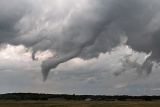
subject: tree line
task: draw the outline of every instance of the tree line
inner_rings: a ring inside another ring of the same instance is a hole
[[[8,93],[6,94],[0,94],[0,100],[18,100],[16,101],[21,100],[48,100],[52,99],[52,100],[56,99],[67,100],[84,100],[88,98],[91,100],[96,101],[122,101],[139,100],[149,101],[154,100],[160,100],[160,96],[152,95],[154,96],[149,96],[145,95],[141,96],[137,96],[121,95],[112,95],[114,96],[106,95],[79,95],[71,94],[73,95],[65,94],[50,94],[34,93]]]

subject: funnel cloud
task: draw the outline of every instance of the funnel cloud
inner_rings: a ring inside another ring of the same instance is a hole
[[[36,61],[37,60],[36,55],[37,52],[42,52],[48,50],[53,53],[53,56],[43,61],[41,65],[41,69],[43,76],[43,80],[45,81],[51,69],[55,69],[62,63],[66,62],[75,58],[79,58],[85,60],[89,60],[94,58],[98,58],[101,53],[112,52],[113,49],[121,45],[124,38],[128,38],[123,44],[129,47],[134,51],[140,53],[145,53],[147,54],[152,53],[145,60],[142,64],[137,62],[136,60],[134,61],[129,60],[129,56],[122,61],[122,69],[114,74],[119,75],[127,69],[130,68],[136,69],[136,72],[141,75],[144,71],[147,75],[151,73],[154,62],[159,64],[160,60],[160,0],[93,0],[44,0],[46,1],[38,0],[12,0],[11,4],[9,0],[1,0],[0,3],[0,44],[2,45],[6,44],[10,44],[16,46],[22,45],[31,50],[32,52],[32,59]]]

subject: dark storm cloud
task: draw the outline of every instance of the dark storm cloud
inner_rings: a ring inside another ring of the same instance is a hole
[[[0,43],[12,43],[12,40],[18,36],[18,33],[20,29],[16,29],[15,27],[16,25],[23,16],[29,11],[29,7],[28,3],[20,0],[11,0],[13,1],[5,0],[1,0],[0,3],[0,34],[1,40],[0,38]]]
[[[146,60],[143,64],[139,64],[134,62],[125,62],[126,64],[131,63],[128,65],[137,65],[132,67],[132,69],[136,67],[142,69],[148,73],[150,73],[153,65],[152,62],[153,61],[159,62],[160,58],[160,54],[159,50],[160,40],[159,33],[160,35],[159,26],[156,22],[159,22],[160,6],[160,2],[156,0],[93,0],[78,1],[68,0],[66,4],[61,7],[63,0],[59,1],[57,0],[53,1],[47,0],[46,2],[37,0],[31,1],[27,1],[13,0],[11,4],[7,1],[2,0],[0,4],[0,34],[1,38],[0,43],[7,43],[15,45],[23,44],[27,47],[32,49],[33,53],[31,58],[36,60],[35,55],[37,51],[41,51],[50,50],[56,54],[55,56],[46,60],[42,62],[42,72],[45,81],[50,70],[56,68],[59,64],[67,61],[76,57],[79,57],[86,60],[93,58],[98,57],[100,53],[104,53],[112,51],[112,49],[120,44],[123,36],[127,37],[126,45],[130,46],[134,51],[148,53],[152,52],[150,56]],[[61,2],[61,5],[58,4]]]

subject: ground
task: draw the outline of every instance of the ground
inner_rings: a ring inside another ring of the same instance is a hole
[[[160,107],[160,101],[0,101],[0,107],[129,107],[127,106],[132,107]]]

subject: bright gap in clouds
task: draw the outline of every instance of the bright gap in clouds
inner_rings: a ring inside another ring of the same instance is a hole
[[[15,46],[7,44],[5,44],[5,47],[7,48],[2,48],[0,52],[0,56],[1,60],[9,60],[14,61],[15,59],[15,63],[17,61],[24,60],[22,61],[30,60],[31,54],[28,49],[23,46],[24,45]]]
[[[32,54],[30,49],[28,49],[22,45],[17,46],[9,45],[11,44],[7,44],[3,46],[5,46],[5,48],[2,48],[0,51],[0,59],[8,60],[23,61],[32,61],[31,56]],[[44,60],[50,57],[53,57],[53,53],[48,50],[42,52],[38,51],[36,54],[36,58],[37,58],[42,61],[43,60]]]

